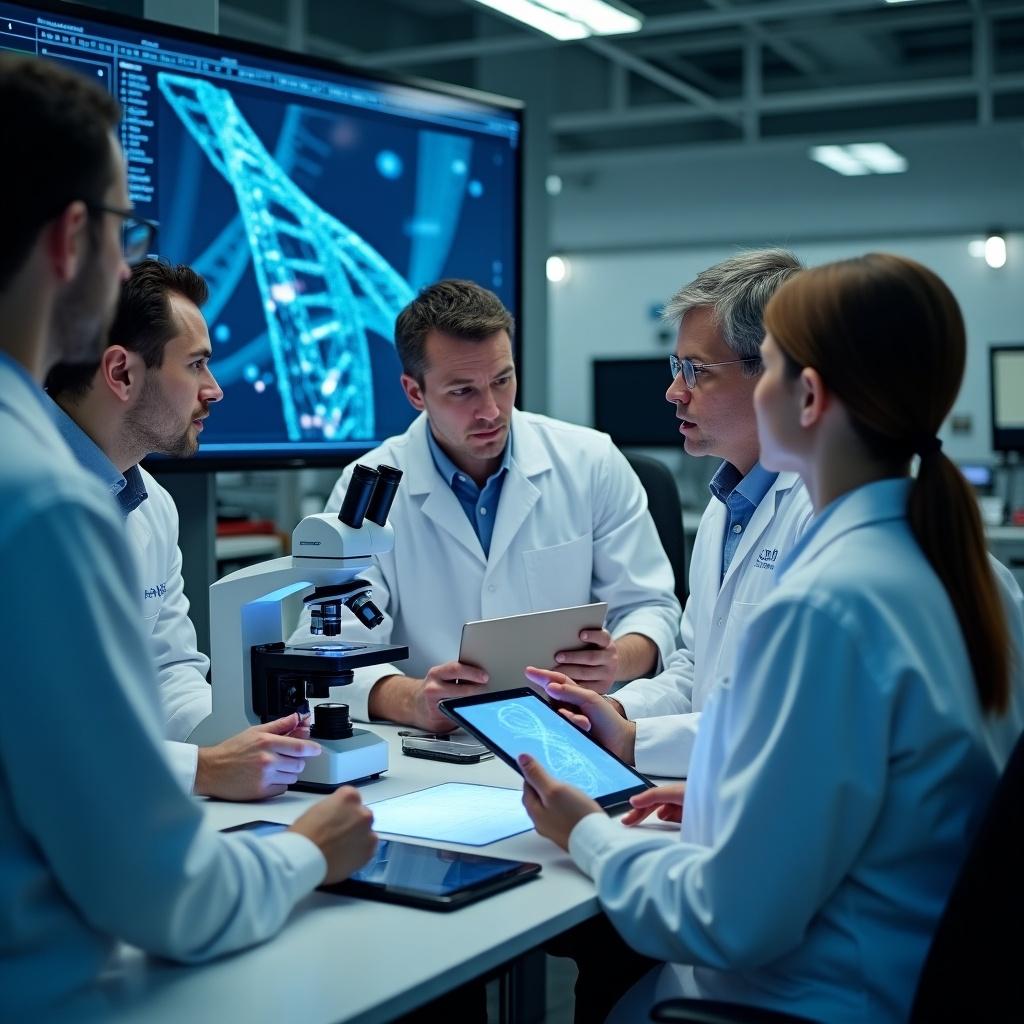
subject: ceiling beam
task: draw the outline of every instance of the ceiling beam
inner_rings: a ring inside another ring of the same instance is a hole
[[[759,115],[815,111],[857,106],[958,98],[977,96],[979,84],[975,76],[798,91],[761,96],[758,105]],[[551,130],[559,135],[700,120],[711,116],[727,118],[731,115],[742,119],[746,103],[731,100],[717,102],[714,114],[703,113],[691,106],[679,104],[646,105],[623,111],[601,110],[554,115],[550,121]],[[1024,91],[1024,74],[990,76],[989,86],[993,93]]]
[[[678,144],[598,150],[581,153],[556,154],[553,159],[553,170],[561,175],[588,174],[600,169],[661,162],[713,160],[731,154],[805,152],[810,146],[825,143],[843,144],[863,141],[863,134],[858,132],[804,134],[762,138],[753,146],[740,139],[704,142],[699,145]],[[967,145],[981,133],[987,138],[993,132],[1005,131],[1016,136],[1024,126],[1024,117],[998,122],[989,128],[981,129],[977,125],[959,126],[905,126],[886,129],[885,139],[895,146],[921,139],[940,138]]]
[[[746,31],[761,43],[768,47],[807,77],[816,78],[821,70],[820,65],[787,39],[778,37],[758,23],[754,22],[747,26]],[[711,8],[721,11],[736,11],[729,0],[704,0]]]

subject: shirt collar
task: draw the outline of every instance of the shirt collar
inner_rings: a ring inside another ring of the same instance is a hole
[[[139,467],[133,465],[123,475],[102,450],[64,409],[52,401],[50,414],[55,425],[81,466],[98,478],[111,495],[115,497],[122,514],[125,518],[148,497]]]
[[[33,395],[37,397],[41,407],[49,414],[49,402],[43,389],[22,364],[5,352],[0,351],[0,363],[10,369],[28,388]]]
[[[758,461],[745,476],[729,462],[723,462],[710,481],[709,488],[713,496],[725,504],[734,492],[744,498],[755,509],[766,495],[778,477],[778,473],[767,471]]]
[[[434,436],[428,421],[426,428],[427,443],[436,468],[447,484],[451,487],[457,476],[469,477],[463,470],[459,469],[441,448]],[[512,459],[512,431],[510,427],[501,462],[491,479],[510,468]]]

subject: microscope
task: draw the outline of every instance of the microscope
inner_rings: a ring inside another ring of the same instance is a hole
[[[310,609],[313,635],[336,638],[341,633],[343,605],[369,630],[384,619],[370,597],[371,584],[357,576],[373,564],[373,557],[392,550],[395,532],[386,521],[403,473],[393,467],[356,465],[339,514],[322,513],[305,517],[292,532],[292,554],[241,569],[212,584],[210,590],[212,714],[197,725],[188,739],[200,745],[215,744],[253,725],[309,710],[309,699],[331,698],[331,688],[352,683],[353,669],[408,658],[408,647],[357,642],[307,643],[290,646],[284,642],[283,604],[287,598],[307,590],[302,603]],[[328,792],[347,782],[375,777],[388,768],[388,742],[368,730],[352,728],[346,704],[323,702],[314,707],[311,735],[322,747],[320,755],[308,760],[297,787]]]

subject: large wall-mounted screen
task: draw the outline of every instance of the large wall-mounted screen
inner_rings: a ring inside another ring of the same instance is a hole
[[[199,458],[209,465],[345,461],[405,428],[414,416],[401,391],[393,338],[394,317],[420,287],[442,277],[467,277],[495,291],[515,315],[519,302],[521,109],[516,102],[417,82],[377,77],[287,53],[62,4],[0,2],[0,48],[37,54],[66,64],[106,85],[123,106],[122,136],[133,203],[140,215],[159,222],[158,253],[175,262],[188,262],[208,279],[212,296],[204,309],[214,349],[212,367],[226,395],[207,422]]]

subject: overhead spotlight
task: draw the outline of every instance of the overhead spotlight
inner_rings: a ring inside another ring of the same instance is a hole
[[[557,174],[548,174],[545,180],[545,185],[546,191],[549,196],[557,196],[562,192],[563,186],[563,179]]]
[[[984,257],[987,264],[990,268],[997,269],[1001,268],[1007,263],[1007,248],[1005,239],[1001,234],[993,233],[986,238],[984,245]]]
[[[552,283],[560,283],[568,278],[570,273],[570,266],[568,260],[558,255],[553,255],[548,258],[546,264],[546,273],[548,281]]]

